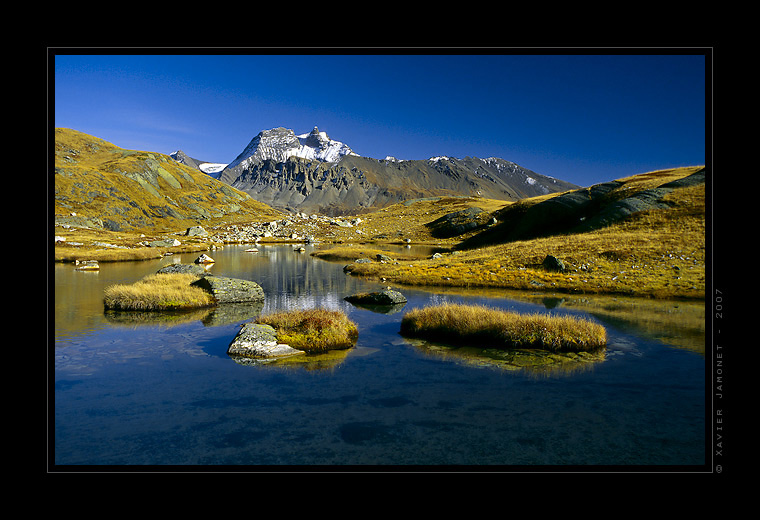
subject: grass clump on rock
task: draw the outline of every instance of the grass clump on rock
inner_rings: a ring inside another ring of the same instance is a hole
[[[257,323],[271,325],[277,332],[277,341],[308,353],[316,353],[325,352],[329,350],[350,348],[355,344],[358,337],[358,326],[348,318],[346,314],[340,311],[333,311],[322,309],[309,309],[307,310],[283,311],[262,316],[257,319]]]
[[[523,315],[475,305],[444,304],[410,311],[403,318],[401,324],[401,333],[408,336],[443,342],[462,344],[478,343],[490,347],[495,346],[503,348],[538,348],[551,351],[592,351],[606,346],[606,331],[603,326],[586,319],[567,316],[554,316],[538,314]]]
[[[104,294],[104,304],[106,309],[117,310],[180,310],[212,306],[217,302],[209,292],[190,284],[198,279],[197,275],[183,273],[149,275],[135,283],[129,284],[117,284],[106,287]]]

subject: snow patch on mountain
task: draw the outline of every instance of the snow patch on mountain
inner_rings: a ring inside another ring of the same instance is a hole
[[[222,171],[227,165],[222,163],[201,163],[198,167],[202,172],[210,176],[218,179]]]
[[[270,159],[282,163],[290,157],[295,157],[332,163],[336,162],[346,155],[357,155],[346,144],[329,138],[326,132],[319,131],[316,125],[310,133],[296,135],[292,130],[281,127],[260,132],[249,144],[245,149],[227,168],[231,169],[241,165],[245,167]]]

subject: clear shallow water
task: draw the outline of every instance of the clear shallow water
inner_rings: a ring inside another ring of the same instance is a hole
[[[255,280],[268,294],[263,309],[238,309],[232,316],[220,312],[189,314],[182,321],[146,321],[102,312],[102,291],[107,284],[136,281],[169,262],[191,263],[199,254],[178,255],[155,261],[102,264],[100,272],[76,272],[70,264],[55,265],[55,280],[51,460],[59,470],[73,465],[118,466],[273,466],[429,469],[440,471],[451,469],[591,468],[672,466],[700,469],[705,462],[706,437],[704,337],[690,325],[685,305],[664,304],[646,316],[666,316],[665,322],[637,317],[635,303],[616,301],[621,310],[589,303],[525,295],[526,301],[504,297],[502,292],[425,291],[400,288],[409,301],[400,312],[384,314],[354,307],[342,298],[359,291],[376,290],[383,285],[344,275],[341,264],[317,260],[288,246],[259,246],[260,253],[244,253],[245,247],[232,246],[210,253],[217,261],[211,269],[215,274]],[[419,347],[397,334],[404,311],[445,301],[481,303],[518,312],[586,313],[605,325],[610,340],[606,360],[574,370],[554,372],[493,368]],[[318,366],[239,365],[225,354],[240,325],[264,311],[312,307],[342,309],[360,326],[357,347]]]

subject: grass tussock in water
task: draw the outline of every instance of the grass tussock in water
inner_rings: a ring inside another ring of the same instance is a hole
[[[212,306],[216,303],[213,297],[209,292],[190,284],[198,279],[197,275],[178,273],[167,273],[150,275],[132,284],[117,284],[106,287],[104,294],[104,304],[107,309],[118,310],[179,310]]]
[[[346,314],[340,311],[333,311],[322,309],[302,310],[277,312],[259,317],[256,322],[270,325],[276,329],[278,341],[297,349],[311,353],[324,352],[329,350],[350,348],[355,344],[358,337],[358,326],[348,318]]]
[[[402,319],[401,332],[404,335],[451,343],[478,343],[487,346],[497,346],[505,348],[539,348],[552,351],[590,351],[606,346],[606,330],[600,325],[589,320],[567,316],[554,316],[538,314],[524,315],[502,311],[483,306],[471,305],[446,304],[409,311]]]

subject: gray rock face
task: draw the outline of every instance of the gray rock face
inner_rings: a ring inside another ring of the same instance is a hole
[[[181,264],[170,264],[163,267],[157,271],[157,274],[185,273],[194,274],[200,276],[205,276],[209,274],[203,267],[199,265]]]
[[[304,352],[293,348],[288,345],[278,343],[275,329],[269,325],[253,323],[247,323],[240,330],[229,346],[227,351],[228,355],[234,355],[252,358],[273,358],[304,354]]]
[[[233,303],[254,302],[263,301],[265,297],[263,290],[258,284],[252,281],[222,277],[210,275],[202,278],[192,283],[192,284],[210,292],[219,303]]]

